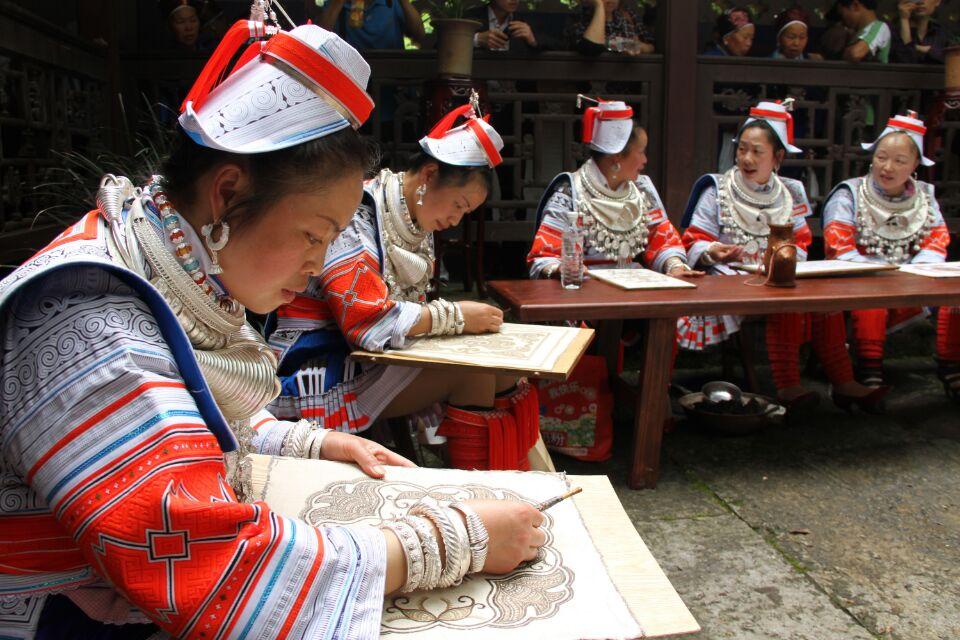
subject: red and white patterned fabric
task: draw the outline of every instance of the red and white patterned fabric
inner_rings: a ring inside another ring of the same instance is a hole
[[[316,139],[350,126],[357,128],[365,122],[375,105],[365,90],[370,74],[369,66],[356,50],[335,34],[315,25],[298,26],[289,32],[278,31],[269,36],[263,23],[239,20],[231,28],[210,58],[181,106],[180,126],[200,145],[236,153],[258,153],[278,150]],[[239,58],[231,69],[230,64],[238,54]]]
[[[541,201],[540,222],[531,249],[527,256],[530,278],[538,278],[545,269],[559,268],[562,233],[569,223],[569,212],[577,211],[577,194],[570,174],[561,174],[550,184]],[[641,265],[652,270],[663,272],[670,257],[686,258],[680,236],[666,214],[664,206],[655,187],[649,177],[641,174],[636,183],[639,189],[643,192],[650,207],[644,214],[649,231],[647,244],[642,254],[635,258]],[[607,257],[586,238],[584,242],[584,262],[587,268],[608,268],[616,263]]]
[[[489,122],[489,115],[479,118],[473,104],[466,104],[447,113],[419,143],[424,152],[443,163],[456,166],[485,166],[493,168],[501,164],[503,160],[501,154],[504,144],[500,135]],[[455,125],[462,118],[464,123]]]
[[[634,125],[633,118],[634,113],[632,107],[621,101],[613,101],[597,100],[595,106],[587,107],[582,118],[582,142],[590,149],[608,154],[620,153],[626,146],[633,132]],[[578,99],[578,106],[580,106],[581,95]]]
[[[356,432],[369,428],[389,402],[419,374],[417,368],[374,365],[359,365],[347,356],[355,347],[373,351],[404,347],[408,330],[419,320],[422,306],[418,303],[392,300],[382,274],[381,232],[378,206],[374,194],[377,190],[377,178],[366,183],[363,201],[348,226],[329,247],[323,270],[293,302],[278,309],[276,329],[267,337],[280,362],[280,374],[284,389],[270,409],[281,418],[314,420],[325,428]]]
[[[827,258],[863,262],[886,262],[882,255],[867,255],[866,248],[858,244],[857,200],[862,181],[872,179],[868,176],[846,181],[837,186],[824,204],[823,213],[825,253]],[[851,312],[856,353],[862,361],[878,364],[882,361],[887,333],[894,332],[915,321],[921,320],[929,314],[922,308],[856,310]],[[932,223],[929,231],[905,262],[914,264],[945,262],[951,237],[939,207],[933,186],[922,181],[915,181],[912,188],[922,189],[927,193],[931,207]],[[940,308],[937,324],[937,354],[943,361],[960,362],[960,352],[953,346],[960,343],[960,322],[957,308]]]
[[[227,482],[223,451],[195,396],[181,374],[185,355],[178,352],[183,329],[165,322],[150,284],[118,263],[109,252],[105,225],[94,211],[0,283],[2,350],[0,354],[0,590],[4,603],[0,615],[4,638],[32,638],[47,597],[54,593],[94,588],[98,593],[75,592],[74,600],[116,622],[128,602],[129,622],[151,621],[173,636],[189,638],[369,638],[378,635],[385,562],[383,535],[369,527],[318,528],[273,513],[264,503],[240,504]],[[261,415],[261,431],[284,426],[271,417]],[[104,601],[98,594],[107,584],[117,595]],[[159,217],[150,220],[161,235]]]
[[[689,267],[696,268],[703,254],[714,241],[729,244],[735,243],[733,236],[723,232],[720,221],[721,215],[718,194],[719,175],[711,174],[699,180],[687,208],[691,213],[689,224],[682,237]],[[685,349],[698,350],[723,342],[739,330],[740,318],[732,315],[682,318],[678,326],[681,347]],[[805,218],[813,213],[804,188],[799,181],[780,177],[793,199],[794,206],[791,218],[793,222],[795,241],[799,249],[798,260],[804,260],[813,237]],[[722,263],[706,267],[707,272],[712,275],[734,274],[738,272]]]
[[[918,116],[917,112],[911,110],[904,115],[897,115],[889,119],[887,125],[875,141],[870,143],[861,143],[862,148],[867,151],[873,151],[883,138],[891,133],[900,132],[907,134],[917,147],[922,165],[929,167],[934,166],[936,162],[924,156],[924,138],[927,132],[925,124]]]

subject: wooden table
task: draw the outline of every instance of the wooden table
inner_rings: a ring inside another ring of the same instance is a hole
[[[557,280],[492,281],[487,284],[491,295],[525,322],[572,320],[599,321],[598,338],[602,352],[608,355],[608,365],[615,372],[615,364],[610,359],[619,338],[622,320],[642,319],[641,364],[636,398],[634,453],[628,481],[632,488],[655,488],[659,473],[659,461],[663,423],[669,408],[667,392],[677,318],[686,315],[764,315],[789,312],[829,312],[859,309],[929,306],[960,306],[960,279],[934,279],[898,272],[886,272],[873,275],[798,280],[796,287],[787,289],[744,285],[752,276],[710,276],[697,280],[697,288],[644,291],[625,291],[595,280],[587,280],[580,290],[563,290]]]

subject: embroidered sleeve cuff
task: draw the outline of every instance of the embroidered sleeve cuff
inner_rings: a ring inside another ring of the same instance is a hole
[[[699,263],[703,266],[712,266],[715,262],[707,255],[707,251],[718,242],[709,242],[702,240],[694,243],[687,252],[687,264],[692,268],[696,269]]]
[[[531,279],[536,279],[545,277],[560,269],[560,259],[555,257],[538,257],[533,260],[530,266],[529,274]]]
[[[398,316],[388,345],[384,345],[384,348],[389,347],[397,349],[401,349],[405,347],[408,331],[419,321],[422,308],[420,304],[412,302],[397,302]]]
[[[651,267],[652,270],[664,273],[668,272],[676,260],[686,266],[686,254],[682,249],[672,247],[661,250],[656,256]]]
[[[379,529],[364,524],[345,527],[332,527],[321,530],[325,539],[324,552],[324,568],[326,589],[317,593],[322,602],[314,602],[316,616],[327,618],[319,625],[311,625],[301,637],[306,638],[322,637],[355,640],[379,637],[383,601],[386,564],[386,547],[383,535]]]

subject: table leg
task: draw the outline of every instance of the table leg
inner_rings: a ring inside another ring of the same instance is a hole
[[[618,369],[620,350],[620,342],[622,334],[622,320],[605,320],[599,322],[597,326],[596,347],[596,353],[606,359],[608,373],[608,379],[612,387],[619,374]]]
[[[659,476],[660,454],[664,420],[669,409],[668,386],[670,379],[673,346],[676,332],[676,319],[645,319],[643,327],[642,354],[638,381],[639,387],[636,400],[633,460],[629,476],[629,486],[634,489],[655,488]]]

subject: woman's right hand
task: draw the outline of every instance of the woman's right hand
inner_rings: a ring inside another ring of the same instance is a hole
[[[544,516],[529,504],[504,500],[471,500],[466,502],[479,516],[483,522],[489,535],[488,550],[483,573],[502,574],[510,572],[522,562],[536,559],[539,549],[546,543],[546,535],[540,527],[545,520]]]
[[[916,9],[918,5],[914,0],[901,0],[898,4],[898,11],[901,19],[910,19],[913,13]]]
[[[496,29],[491,29],[477,34],[477,42],[479,47],[491,50],[498,50],[508,45],[509,37],[503,32]]]
[[[490,305],[472,301],[464,301],[459,303],[463,317],[464,323],[463,333],[468,334],[498,333],[503,322],[503,311]]]
[[[712,259],[714,263],[727,263],[736,261],[742,258],[743,248],[737,245],[723,244],[717,243],[707,250],[708,256]]]

